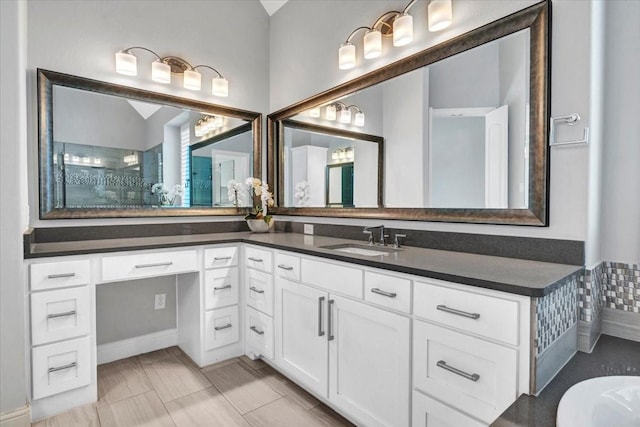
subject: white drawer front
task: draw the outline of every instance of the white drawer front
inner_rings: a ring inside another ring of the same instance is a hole
[[[365,281],[365,292],[364,299],[369,302],[406,313],[410,313],[411,307],[411,281],[407,279],[368,271],[366,271],[364,279]]]
[[[245,256],[246,266],[254,269],[259,270],[266,272],[272,272],[272,264],[273,256],[271,251],[265,249],[261,249],[253,247],[247,246],[245,249]]]
[[[30,269],[30,286],[31,290],[41,290],[82,285],[87,285],[90,280],[90,264],[89,260],[75,260],[73,261],[67,261],[44,263],[31,264]]]
[[[208,311],[206,313],[206,349],[210,350],[237,342],[239,338],[240,327],[239,323],[238,306]]]
[[[32,373],[33,399],[38,399],[90,384],[91,370],[96,368],[91,366],[90,349],[90,340],[88,336],[83,338],[37,347],[32,350]]]
[[[89,333],[91,315],[89,290],[87,286],[31,294],[31,327],[32,345],[36,346],[47,343],[81,336]]]
[[[414,387],[451,405],[489,424],[517,399],[517,350],[505,347],[421,321],[414,321],[414,336],[413,381]]]
[[[263,312],[271,316],[273,315],[273,299],[274,295],[273,288],[273,278],[270,274],[259,271],[248,269],[246,277],[246,286],[245,291],[246,299],[246,303],[252,307]]]
[[[276,274],[280,277],[293,281],[300,281],[300,258],[296,256],[285,254],[280,253],[276,253]]]
[[[302,282],[321,287],[329,291],[362,299],[363,297],[363,273],[361,269],[334,264],[324,261],[306,259],[302,259],[301,264],[301,272]]]
[[[238,304],[238,271],[236,266],[229,268],[225,268],[205,271],[205,306],[207,310]]]
[[[274,343],[273,322],[272,318],[247,306],[247,321],[245,326],[246,330],[246,341],[248,348],[272,360],[274,356]]]
[[[135,254],[115,256],[106,256],[102,258],[102,281],[106,282],[174,274],[195,271],[197,270],[196,250],[183,250],[181,251],[159,252],[140,254]]]
[[[457,411],[446,405],[419,392],[413,391],[413,407],[412,427],[483,427],[487,425],[480,422],[462,413]]]
[[[449,326],[514,345],[518,345],[519,315],[519,307],[518,302],[484,295],[472,292],[449,288],[430,283],[414,282],[414,314],[423,318]]]
[[[238,247],[231,247],[209,248],[204,250],[204,268],[216,268],[234,266],[238,265]]]

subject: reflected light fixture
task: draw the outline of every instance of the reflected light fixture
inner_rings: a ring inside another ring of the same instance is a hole
[[[214,116],[206,115],[206,116],[198,120],[194,128],[194,133],[196,137],[202,137],[215,130],[222,127],[224,124],[224,116]]]
[[[353,161],[354,159],[354,147],[347,147],[345,148],[339,148],[333,151],[331,155],[331,159],[338,162]]]
[[[319,118],[320,116],[320,107],[315,107],[308,110],[308,113],[310,117]]]
[[[159,83],[168,84],[171,82],[171,74],[183,74],[183,87],[192,90],[200,90],[202,77],[197,68],[207,68],[216,73],[211,82],[211,93],[215,96],[224,97],[228,96],[228,81],[213,67],[206,65],[199,65],[193,66],[188,62],[181,58],[173,56],[162,57],[153,51],[144,47],[134,46],[115,53],[116,72],[124,75],[133,76],[137,76],[137,58],[131,52],[134,50],[142,50],[150,53],[156,58],[152,63],[152,80]]]
[[[332,104],[333,105],[328,105],[325,110],[325,118],[328,120],[332,121],[336,120],[336,106]]]
[[[444,29],[450,26],[452,22],[452,4],[451,0],[431,0],[428,6],[428,23],[429,31],[434,32]]]
[[[352,123],[353,118],[353,125],[361,127],[365,125],[365,113],[356,105],[347,105],[340,101],[327,105],[325,108],[325,120],[335,121],[337,119],[342,123],[348,124]],[[320,116],[321,107],[314,107],[307,111],[310,117],[319,118]],[[356,111],[356,115],[352,115],[352,108]]]

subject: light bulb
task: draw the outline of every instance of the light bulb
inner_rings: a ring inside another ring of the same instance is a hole
[[[441,30],[451,25],[452,21],[452,5],[451,0],[431,0],[428,6],[428,23],[429,31],[433,32]]]
[[[355,114],[354,124],[360,127],[364,126],[365,122],[365,114],[361,111]]]
[[[212,80],[212,94],[215,96],[224,97],[228,97],[228,80],[221,76],[219,77],[214,77]]]
[[[137,58],[133,55],[126,52],[122,51],[115,54],[116,66],[116,72],[125,75],[133,76],[137,75]]]
[[[328,105],[325,110],[325,118],[328,120],[332,120],[330,121],[336,120],[336,107],[333,105]]]
[[[367,32],[364,37],[364,58],[368,59],[372,59],[380,56],[382,51],[382,36],[380,31],[374,29]]]
[[[312,117],[316,118],[320,117],[320,109],[319,107],[315,107],[309,110],[308,111],[309,116]]]
[[[408,44],[412,41],[413,37],[413,20],[412,16],[406,13],[403,13],[396,18],[393,23],[393,46],[403,46]]]
[[[339,69],[345,70],[355,67],[356,61],[356,50],[355,46],[349,42],[344,42],[339,49]]]
[[[183,84],[184,88],[192,90],[200,90],[201,86],[201,74],[194,70],[185,70],[183,74]]]
[[[340,110],[339,119],[340,122],[343,123],[347,123],[347,124],[351,122],[351,112],[349,109],[345,108],[344,108]]]
[[[163,62],[157,60],[152,63],[152,80],[161,83],[166,84],[170,83],[171,75],[171,67]]]

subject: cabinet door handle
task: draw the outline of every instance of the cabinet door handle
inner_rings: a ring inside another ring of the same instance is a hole
[[[228,260],[232,259],[232,256],[226,256],[224,257],[214,257],[214,261],[217,261]]]
[[[74,277],[76,274],[72,272],[73,273],[66,273],[56,274],[52,274],[47,276],[48,279],[65,278]]]
[[[77,362],[72,362],[72,363],[65,365],[54,367],[49,368],[48,371],[50,373],[64,370],[73,368],[77,366]]]
[[[322,309],[325,298],[324,296],[318,298],[318,336],[322,336],[326,335],[322,328]]]
[[[453,314],[460,316],[469,318],[474,319],[479,319],[481,314],[477,313],[471,313],[463,311],[450,308],[444,305],[437,305],[437,310],[438,310]]]
[[[71,311],[59,313],[55,313],[47,315],[47,317],[48,319],[64,317],[76,315],[77,313],[76,309]]]
[[[250,261],[259,262],[263,262],[263,259],[259,258],[252,257],[248,257],[248,258]]]
[[[249,289],[252,291],[259,294],[264,294],[265,291],[260,289],[258,289],[254,286],[250,287]]]
[[[288,271],[292,271],[294,268],[294,267],[281,264],[277,265],[277,267]]]
[[[215,330],[217,331],[227,329],[232,327],[232,324],[228,323],[230,324],[228,324],[221,326],[214,327]]]
[[[331,300],[328,300],[328,341],[330,341],[334,340],[335,336],[333,334],[332,317],[332,306],[333,306],[335,302],[333,299],[329,299]]]
[[[449,365],[447,365],[446,361],[442,360],[441,360],[437,362],[437,366],[451,372],[463,377],[471,381],[476,382],[480,379],[480,375],[473,373],[475,374],[470,374]]]
[[[264,333],[264,331],[261,331],[254,326],[251,326],[250,329],[251,330],[259,335],[263,335]]]
[[[214,292],[217,291],[228,289],[232,288],[232,286],[233,285],[229,284],[221,287],[214,287]]]
[[[152,263],[146,264],[140,264],[134,266],[138,269],[143,268],[160,267],[165,266],[169,266],[173,264],[173,262],[169,261],[167,262]]]
[[[395,298],[397,295],[397,293],[384,291],[378,288],[373,288],[372,287],[371,292],[377,294],[391,298]]]

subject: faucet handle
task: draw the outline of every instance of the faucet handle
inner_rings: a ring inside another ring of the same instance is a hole
[[[368,245],[373,246],[374,242],[373,241],[373,235],[372,231],[366,229],[362,231],[364,232],[363,233],[368,235]]]
[[[401,247],[400,243],[399,238],[405,239],[407,237],[406,234],[404,234],[396,233],[394,237],[394,248],[399,248]]]

